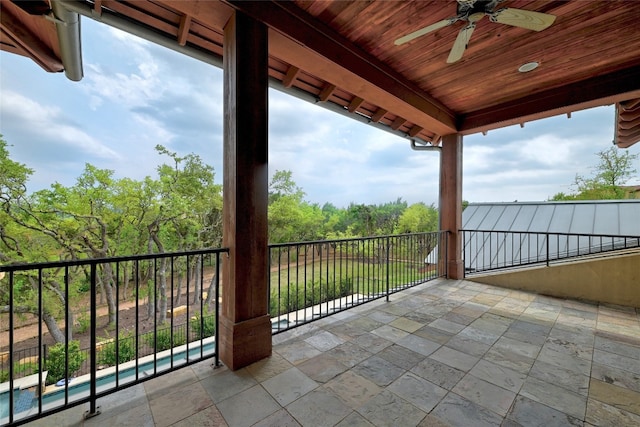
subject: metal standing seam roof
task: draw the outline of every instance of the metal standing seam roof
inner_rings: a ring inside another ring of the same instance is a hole
[[[545,260],[548,254],[550,259],[555,259],[637,245],[640,239],[627,240],[615,236],[633,236],[640,237],[640,200],[617,200],[609,201],[520,202],[504,203],[472,203],[463,211],[462,228],[469,231],[465,232],[464,253],[466,270],[482,270]],[[607,236],[601,238],[589,237],[584,235]]]
[[[614,201],[584,201],[538,202],[486,203],[472,203],[463,211],[462,228],[469,230],[536,232],[609,235],[624,236],[640,236],[640,200],[616,200]]]

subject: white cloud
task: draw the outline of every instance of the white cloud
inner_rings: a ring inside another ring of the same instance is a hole
[[[63,76],[46,74],[34,64],[14,55],[2,53],[1,85],[2,131],[21,161],[38,170],[41,185],[56,181],[70,186],[80,174],[85,162],[115,170],[116,176],[140,179],[153,173],[158,163],[168,161],[153,151],[156,144],[161,144],[181,155],[193,152],[215,167],[218,182],[222,181],[222,70],[177,54],[117,30],[86,20],[83,24],[83,51],[86,77],[79,83],[68,83]],[[332,202],[339,207],[350,203],[383,203],[401,198],[409,202],[438,202],[439,153],[412,151],[408,141],[277,91],[269,90],[269,171],[291,170],[295,181],[307,194],[307,200],[317,203]],[[547,119],[489,132],[487,136],[473,135],[464,137],[463,198],[472,201],[543,200],[560,191],[568,191],[576,173],[589,174],[597,159],[593,154],[611,145],[613,118],[612,106],[575,113],[570,120],[565,117]],[[629,152],[640,153],[640,143]]]
[[[43,139],[58,147],[66,152],[74,150],[96,157],[106,159],[119,159],[120,155],[105,145],[99,140],[80,128],[78,124],[74,122],[74,118],[67,115],[57,107],[44,105],[17,93],[7,90],[2,90],[1,114],[4,118],[19,123],[24,123],[27,127],[24,131],[39,139]]]

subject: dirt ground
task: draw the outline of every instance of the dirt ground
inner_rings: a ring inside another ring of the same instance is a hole
[[[19,323],[24,325],[15,328],[13,333],[14,351],[38,347],[38,323],[27,318]],[[122,332],[134,330],[136,325],[136,307],[135,300],[120,300],[119,305],[118,330]],[[97,314],[97,327],[96,334],[99,342],[101,338],[110,337],[115,334],[107,328],[108,322],[108,308],[105,304],[98,307]],[[154,329],[154,318],[147,318],[147,307],[146,300],[140,300],[138,307],[138,333],[141,334]],[[80,348],[88,348],[90,344],[90,329],[79,333],[77,323],[73,331],[73,340],[80,340]],[[4,351],[8,350],[9,336],[7,321],[4,315],[0,327],[0,348]],[[200,303],[193,303],[193,288],[190,288],[190,296],[189,313],[191,317],[200,310]],[[45,324],[43,322],[43,344],[50,345],[55,344],[55,340],[51,337]],[[184,324],[187,320],[186,313],[173,318],[174,325]],[[186,289],[181,296],[181,305],[186,305]],[[204,283],[209,283],[213,275],[205,275]],[[88,296],[87,301],[83,301],[79,305],[89,306]],[[64,329],[64,321],[58,321],[60,328]],[[168,315],[166,325],[170,324],[171,319]],[[86,316],[90,315],[87,310]],[[162,326],[157,323],[157,327]],[[76,314],[76,323],[78,316]]]

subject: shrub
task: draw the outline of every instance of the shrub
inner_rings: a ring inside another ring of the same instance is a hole
[[[90,317],[88,313],[83,313],[79,315],[78,315],[76,319],[77,321],[76,329],[75,333],[83,333],[87,331],[89,329],[90,325]]]
[[[353,292],[353,279],[350,277],[346,277],[341,279],[339,284],[340,288],[340,297],[344,297],[352,294]]]
[[[132,360],[136,357],[135,338],[133,334],[130,333],[120,334],[118,340],[118,354],[116,360],[116,340],[104,343],[100,348],[97,359],[99,364],[103,365],[112,366]]]
[[[14,365],[14,373],[15,377],[22,377],[30,375],[34,373],[38,372],[38,362],[28,362],[24,363],[16,362]]]
[[[200,312],[190,319],[190,324],[191,328],[194,333],[198,339],[209,337],[215,335],[216,330],[215,319],[215,315],[209,314],[205,306],[204,312],[203,316]]]
[[[321,282],[317,280],[307,282],[306,286],[297,286],[293,283],[290,283],[287,289],[283,289],[279,296],[276,291],[272,291],[270,301],[270,314],[272,318],[286,313],[295,311],[338,298],[347,296],[353,294],[353,279],[350,277],[345,277],[340,279],[338,283]]]
[[[155,348],[155,352],[163,351],[175,347],[182,345],[186,343],[186,336],[185,331],[181,326],[178,330],[174,330],[172,335],[171,327],[160,329],[158,329],[155,335],[151,332],[145,335],[144,339],[146,344],[150,347]]]
[[[86,280],[83,280],[78,286],[77,288],[78,292],[82,293],[86,293],[90,291],[90,282]]]
[[[14,375],[14,379],[30,375],[38,372],[38,362],[29,362],[23,363],[19,362],[15,362],[13,371]],[[0,370],[0,383],[9,381],[9,371]]]
[[[85,353],[81,351],[79,341],[70,341],[68,344],[68,353],[65,353],[65,343],[58,343],[50,347],[49,346],[47,357],[45,363],[45,368],[48,372],[46,383],[49,384],[53,384],[61,379],[65,378],[65,363],[66,359],[65,354],[68,354],[68,375],[71,376],[78,370],[79,370],[82,364],[87,357]]]

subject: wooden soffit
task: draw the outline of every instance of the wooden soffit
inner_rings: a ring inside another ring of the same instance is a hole
[[[424,27],[457,15],[458,2],[452,0],[414,1],[335,1],[139,0],[79,0],[72,3],[91,12],[86,16],[99,20],[107,14],[169,41],[168,45],[196,50],[218,58],[222,56],[223,29],[233,11],[240,11],[266,24],[269,29],[269,76],[283,89],[304,95],[308,99],[407,137],[437,143],[443,135],[455,133],[470,134],[602,105],[618,105],[616,139],[620,146],[634,143],[636,121],[622,118],[635,113],[624,106],[640,96],[640,8],[635,1],[579,0],[557,1],[533,0],[504,0],[495,6],[553,15],[556,19],[548,29],[536,31],[491,21],[486,16],[479,20],[460,61],[447,63],[449,52],[465,22],[459,21],[400,45],[394,43],[398,38]],[[32,16],[8,0],[0,0],[2,8],[2,49],[31,57],[48,71],[61,71],[53,24],[41,16]],[[539,63],[539,68],[525,74],[517,71],[521,65],[531,61]],[[488,3],[477,0],[476,6]]]

